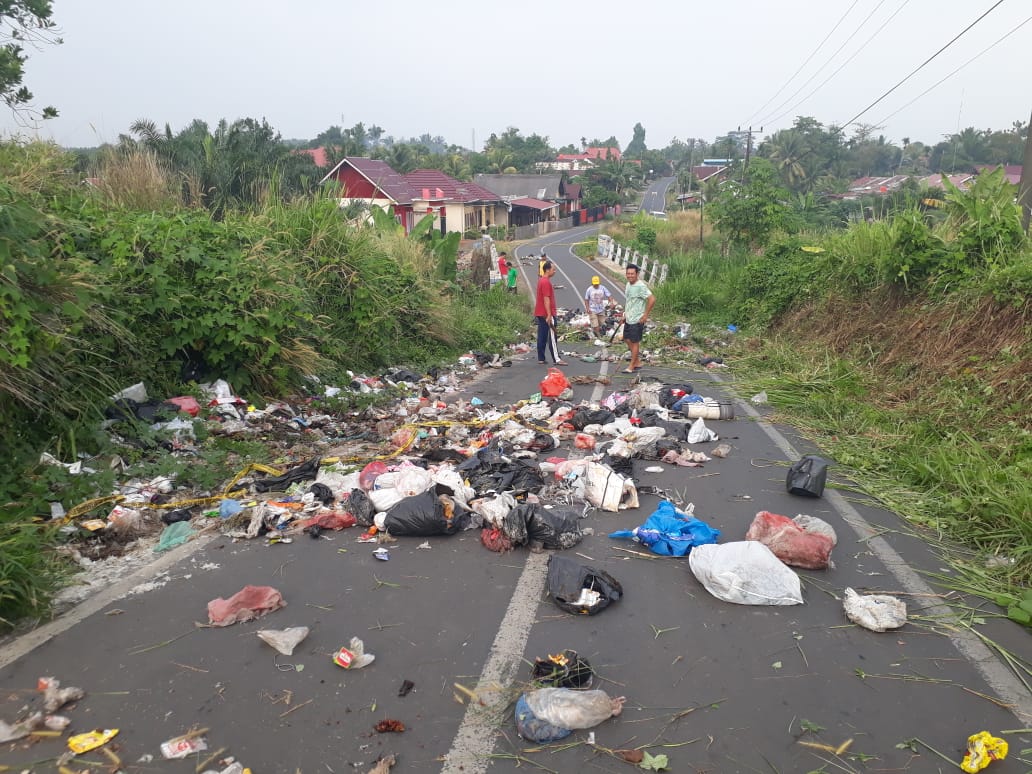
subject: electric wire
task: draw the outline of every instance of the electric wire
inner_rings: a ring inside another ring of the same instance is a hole
[[[882,125],[950,78],[1018,31],[1032,20],[1032,15],[970,59],[952,71],[909,101],[882,119],[878,125]]]
[[[861,44],[853,54],[813,90],[791,108],[770,120],[769,123],[775,124],[780,120],[794,111],[812,97],[861,53],[865,51],[867,47],[874,39],[906,6],[911,0],[903,0],[902,4]]]
[[[772,96],[743,123],[747,124],[764,111],[767,106],[782,93],[787,86],[792,82],[820,50],[835,32],[859,1],[855,0],[853,2],[830,31],[799,67]]]
[[[972,22],[953,38],[893,86],[848,121],[841,125],[843,129],[850,125],[887,97],[932,61],[1002,4],[1005,0],[996,0],[998,1]]]
[[[819,75],[824,71],[845,47],[859,32],[879,9],[884,4],[885,0],[880,0],[872,10],[838,48],[822,65],[787,98],[776,108],[768,113],[768,117],[763,119],[760,123],[765,124],[770,123],[769,116],[776,115],[788,104]]]

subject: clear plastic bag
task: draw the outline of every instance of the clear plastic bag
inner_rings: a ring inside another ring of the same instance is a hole
[[[780,561],[768,547],[756,541],[742,541],[717,545],[711,544],[697,546],[689,553],[689,564],[694,575],[710,593],[721,600],[737,604],[770,605],[791,605],[803,603],[799,576]]]

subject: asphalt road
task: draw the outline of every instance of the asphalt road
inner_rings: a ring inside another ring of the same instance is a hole
[[[544,593],[547,554],[494,554],[484,549],[474,531],[448,537],[398,539],[385,563],[372,557],[373,546],[356,543],[356,530],[274,546],[219,537],[179,551],[150,590],[125,597],[127,589],[152,577],[154,570],[99,595],[69,618],[5,648],[0,658],[0,718],[13,720],[42,675],[53,675],[89,694],[69,713],[75,732],[118,727],[123,762],[154,754],[155,761],[127,766],[128,771],[192,771],[198,760],[163,762],[158,744],[197,725],[209,728],[208,741],[260,772],[365,772],[381,753],[398,753],[397,772],[472,772],[528,770],[517,754],[553,772],[632,770],[602,750],[646,746],[652,755],[667,754],[671,772],[950,771],[952,767],[923,744],[958,762],[969,734],[1032,726],[1032,696],[973,636],[936,634],[927,621],[945,612],[918,572],[941,567],[934,554],[891,514],[832,486],[820,500],[802,500],[784,492],[785,461],[810,449],[786,429],[770,426],[748,403],[737,403],[738,420],[708,423],[732,448],[731,456],[694,467],[647,474],[636,460],[636,481],[694,504],[696,516],[722,531],[721,542],[741,539],[757,510],[811,514],[829,521],[839,533],[834,569],[803,572],[805,604],[791,607],[741,607],[716,600],[694,579],[685,560],[640,557],[622,550],[636,545],[607,538],[610,531],[638,526],[661,499],[644,493],[638,510],[591,513],[585,523],[596,532],[565,555],[608,570],[622,583],[626,597],[595,617],[575,617],[561,612]],[[603,690],[628,697],[624,714],[593,729],[598,750],[585,745],[587,731],[566,740],[582,744],[533,752],[516,736],[509,704],[530,674],[528,660],[567,648],[577,650],[595,665]],[[917,622],[880,635],[848,624],[839,601],[845,587],[901,593]],[[275,586],[289,604],[261,621],[222,629],[200,628],[209,599],[229,596],[246,584]],[[530,355],[467,386],[465,394],[505,406],[536,392],[544,371]],[[558,303],[582,287],[597,268],[561,251],[581,237],[575,229],[542,240],[568,280]],[[666,369],[647,368],[642,378],[692,382],[702,395],[731,395],[716,376],[688,363]],[[293,657],[276,657],[254,631],[302,625],[313,629]],[[575,385],[574,400],[593,399],[630,385],[607,364],[572,362],[567,375],[609,373],[612,385]],[[29,748],[0,749],[0,762],[20,770],[61,753],[63,741],[45,738]],[[357,635],[377,660],[362,671],[344,671],[331,662],[331,653]],[[1014,626],[989,618],[981,630],[1027,657],[1028,635]],[[1014,753],[1032,745],[1032,735],[1011,735],[1012,759],[993,764],[989,772],[1026,772]],[[378,735],[372,726],[385,718],[403,721],[406,732]],[[455,683],[475,690],[485,706],[470,704]],[[835,748],[852,739],[841,755],[802,742]],[[397,695],[404,679],[416,684],[408,696]],[[30,767],[35,771],[55,771],[51,762]]]

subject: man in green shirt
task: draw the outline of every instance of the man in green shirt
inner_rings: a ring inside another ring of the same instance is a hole
[[[631,360],[627,368],[621,372],[630,374],[640,370],[639,349],[646,322],[655,302],[655,297],[644,281],[639,279],[639,266],[628,263],[625,274],[627,282],[625,289],[625,302],[623,316],[623,339],[627,343],[631,356]]]
[[[517,277],[518,275],[517,270],[511,261],[506,261],[507,273],[507,292],[513,294],[517,294]]]

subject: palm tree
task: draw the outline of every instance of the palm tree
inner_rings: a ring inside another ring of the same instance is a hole
[[[804,162],[811,153],[805,138],[797,129],[780,130],[770,137],[763,145],[763,153],[774,165],[784,182],[792,190],[797,191],[805,189],[809,174]]]

